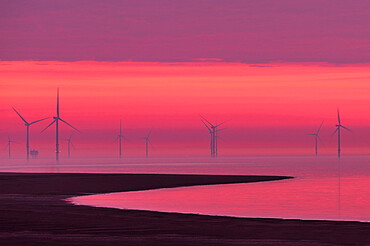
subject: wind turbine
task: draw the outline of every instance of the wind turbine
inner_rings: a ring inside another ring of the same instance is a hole
[[[122,131],[121,120],[120,121],[120,129],[119,134],[115,140],[114,139],[113,143],[117,141],[118,139],[119,141],[119,158],[121,158],[122,154],[122,138],[126,139],[127,141],[128,139],[122,135]]]
[[[60,118],[59,111],[59,87],[57,90],[57,116],[53,117],[54,121],[49,124],[46,128],[41,131],[42,132],[43,132],[48,128],[55,123],[56,123],[56,159],[58,162],[59,158],[59,121],[63,122],[64,123],[79,132],[81,132],[80,131],[62,119]]]
[[[336,129],[332,135],[334,135],[337,131],[338,135],[338,157],[339,159],[341,154],[340,141],[340,132],[342,127],[344,129],[351,132],[352,131],[348,128],[342,125],[341,124],[340,120],[339,109],[337,109],[338,123],[336,126]]]
[[[8,144],[7,144],[9,151],[9,159],[11,159],[11,143],[16,143],[16,142],[11,140],[9,136],[8,137]]]
[[[215,154],[217,158],[218,155],[218,139],[223,140],[221,141],[225,141],[219,136],[218,137],[218,132],[226,129],[227,128],[224,128],[220,129],[216,129],[215,132],[216,136],[215,134],[215,143],[216,141],[215,146]]]
[[[72,131],[72,133],[69,138],[63,140],[68,142],[68,158],[70,158],[70,148],[71,144],[74,148],[74,146],[71,140],[71,139],[74,133]]]
[[[322,126],[324,121],[322,121],[322,122],[316,133],[311,133],[306,135],[311,135],[315,136],[315,153],[317,157],[318,154],[318,139],[321,140],[319,136],[319,132]]]
[[[214,151],[213,145],[214,143],[213,139],[214,135],[213,137],[213,132],[209,126],[201,119],[201,120],[206,127],[209,131],[211,139],[210,143],[211,157],[215,156],[214,155],[213,151]]]
[[[145,139],[146,143],[146,158],[148,158],[148,147],[149,143],[151,145],[153,144],[151,143],[149,138],[152,131],[152,129],[151,129],[148,134],[147,137],[143,137],[140,139]]]
[[[14,107],[12,107],[13,109],[23,121],[25,124],[27,131],[27,140],[26,144],[27,154],[27,160],[29,160],[29,153],[30,155],[29,148],[29,127],[34,124],[38,122],[42,121],[49,118],[49,117],[41,119],[36,121],[30,122],[30,123],[26,121]]]
[[[211,136],[211,157],[217,157],[218,154],[217,141],[219,137],[218,136],[218,132],[227,128],[219,129],[216,128],[218,127],[226,122],[226,121],[219,124],[214,125],[207,120],[207,119],[200,115],[200,117],[206,121],[209,125],[209,127],[202,119],[202,121],[209,131]]]

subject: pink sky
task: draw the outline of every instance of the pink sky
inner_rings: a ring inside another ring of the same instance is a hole
[[[335,66],[327,64],[297,64],[279,63],[259,66],[240,63],[207,62],[203,63],[99,62],[91,61],[69,62],[49,61],[45,62],[27,61],[0,61],[0,72],[2,76],[0,87],[0,137],[5,145],[8,134],[21,144],[14,146],[14,155],[23,156],[25,149],[25,126],[11,108],[12,105],[29,121],[55,115],[56,105],[56,88],[60,86],[61,100],[61,117],[83,132],[74,136],[74,142],[76,146],[75,155],[116,155],[118,146],[112,143],[118,133],[119,119],[123,119],[123,133],[132,141],[124,145],[124,155],[139,156],[144,154],[144,142],[138,138],[146,135],[153,126],[152,141],[156,148],[149,152],[153,155],[209,155],[209,134],[200,121],[199,114],[203,114],[212,122],[228,120],[227,129],[221,135],[225,142],[220,142],[220,155],[266,154],[313,154],[314,138],[304,135],[315,131],[323,119],[325,121],[321,134],[324,144],[319,146],[319,152],[325,154],[336,154],[336,137],[331,135],[335,128],[337,106],[341,110],[342,124],[352,129],[353,133],[343,132],[342,141],[343,154],[368,154],[370,150],[370,120],[369,107],[370,103],[369,64],[357,65]],[[31,127],[31,147],[38,148],[44,155],[53,156],[55,147],[55,127],[51,128],[41,135],[40,132],[50,120]],[[71,129],[61,126],[61,138],[71,135]],[[62,155],[66,155],[66,143],[61,141]],[[5,148],[1,155],[6,156]]]
[[[228,129],[221,133],[226,142],[220,143],[220,154],[228,155],[251,154],[309,154],[313,152],[313,139],[303,134],[313,132],[325,120],[322,132],[324,143],[319,149],[320,153],[335,154],[336,138],[331,136],[336,122],[336,108],[340,107],[343,123],[354,130],[353,134],[343,133],[343,154],[370,154],[369,77],[370,65],[370,2],[366,0],[309,0],[255,0],[251,1],[201,0],[175,1],[171,0],[103,1],[70,0],[60,1],[38,0],[33,1],[11,0],[0,2],[0,138],[5,144],[8,134],[21,143],[14,146],[14,155],[24,156],[25,127],[10,106],[15,106],[26,119],[33,120],[55,114],[56,87],[61,88],[61,110],[63,118],[83,131],[74,137],[76,148],[75,155],[115,155],[118,147],[111,143],[117,134],[119,119],[123,120],[124,134],[132,140],[125,145],[124,154],[135,156],[144,154],[144,144],[137,137],[144,136],[153,126],[153,155],[208,155],[209,135],[199,119],[200,113],[212,121],[230,120],[227,124]],[[54,127],[40,135],[39,131],[48,123],[44,122],[31,128],[31,147],[37,148],[46,156],[54,156]],[[67,137],[72,131],[64,126],[60,129],[62,137]],[[66,151],[66,144],[62,142],[62,156]],[[0,155],[6,156],[5,148]]]

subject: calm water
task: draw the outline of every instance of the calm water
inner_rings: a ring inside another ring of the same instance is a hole
[[[243,184],[201,186],[132,192],[116,193],[77,197],[70,200],[76,204],[127,209],[151,210],[156,211],[247,217],[291,218],[370,221],[370,156],[345,156],[339,161],[334,157],[251,157],[219,159],[215,161],[206,159],[166,159],[146,161],[140,160],[132,160],[125,163],[97,163],[92,166],[87,163],[74,164],[68,163],[61,167],[61,171],[71,172],[80,170],[86,172],[119,172],[142,173],[186,173],[209,174],[286,175],[297,177],[290,180]]]

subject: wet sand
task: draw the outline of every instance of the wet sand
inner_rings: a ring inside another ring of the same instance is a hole
[[[72,205],[63,199],[77,195],[124,191],[129,191],[197,185],[239,183],[243,183],[284,179],[291,177],[268,176],[229,176],[207,175],[172,175],[150,174],[34,174],[0,173],[0,245],[341,245],[370,245],[370,223],[350,222],[316,221],[270,219],[252,219],[199,215],[190,215],[144,211],[114,209]]]

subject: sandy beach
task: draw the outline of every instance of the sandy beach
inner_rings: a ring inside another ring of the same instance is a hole
[[[147,174],[46,174],[0,173],[0,245],[366,245],[370,244],[370,223],[322,221],[309,221],[297,220],[241,218],[154,212],[78,206],[68,203],[65,199],[77,195],[176,187],[197,185],[241,183],[268,181],[290,178],[278,176],[242,176],[196,175]]]

